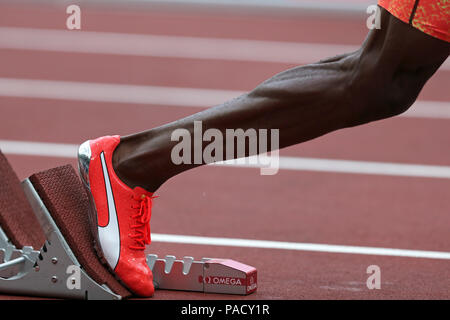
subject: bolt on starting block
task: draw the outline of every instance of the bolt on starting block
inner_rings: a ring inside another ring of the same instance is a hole
[[[33,227],[38,228],[44,232],[46,241],[38,251],[31,246],[24,246],[20,249],[13,244],[4,227],[0,225],[0,293],[74,299],[96,299],[117,300],[133,296],[115,280],[104,280],[112,274],[105,275],[106,269],[94,272],[95,266],[91,268],[79,247],[73,243],[72,235],[67,233],[67,226],[72,226],[74,221],[69,221],[69,225],[61,225],[61,216],[57,220],[54,210],[58,211],[57,206],[52,204],[48,207],[31,180],[26,178],[21,184],[23,192],[39,224]],[[230,259],[206,258],[197,261],[192,257],[187,256],[181,259],[168,255],[163,258],[149,252],[147,247],[145,252],[147,256],[147,263],[153,274],[155,289],[163,290],[193,291],[207,293],[247,295],[257,291],[257,272],[255,268]],[[69,194],[75,190],[65,184],[64,178],[67,172],[72,176],[71,183],[79,184],[82,191],[81,181],[73,179],[73,168],[69,166],[49,170],[52,192],[64,192],[59,190],[57,184],[61,184],[68,190]],[[59,181],[53,185],[52,175],[56,173]],[[89,243],[82,248],[93,247]],[[86,213],[78,212],[80,216]],[[89,226],[83,226],[87,231]],[[0,205],[0,215],[4,214],[1,210]]]

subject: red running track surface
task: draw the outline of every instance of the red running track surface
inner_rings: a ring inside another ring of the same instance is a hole
[[[202,167],[183,174],[167,182],[158,192],[153,211],[152,232],[169,234],[392,248],[449,252],[450,210],[450,179],[441,179],[282,170],[275,176],[260,176],[258,169],[215,167]],[[155,299],[450,299],[450,269],[449,260],[253,248],[162,243],[154,241],[151,246],[154,252],[160,255],[231,258],[258,268],[259,287],[257,293],[244,297],[158,290]],[[268,77],[294,65],[274,63],[68,53],[11,49],[0,49],[0,78],[16,78],[237,90],[249,90]],[[275,16],[244,14],[199,13],[178,11],[94,8],[83,8],[83,30],[147,34],[359,45],[366,35],[365,17]],[[147,129],[198,112],[200,108],[24,98],[0,96],[0,140],[47,142],[77,144],[87,139],[107,134],[127,134]],[[344,130],[281,151],[282,156],[306,157],[423,164],[450,166],[450,119],[398,118]],[[0,4],[0,26],[64,29],[66,16],[64,7],[28,6]],[[37,171],[68,163],[76,165],[75,159],[25,155],[7,154],[8,158],[22,179]],[[441,70],[429,81],[418,99],[450,102],[449,71]],[[366,286],[368,265],[379,265],[382,273],[382,289],[370,291]]]

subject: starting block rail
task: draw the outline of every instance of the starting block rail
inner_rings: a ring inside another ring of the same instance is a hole
[[[22,189],[34,213],[33,222],[37,219],[38,223],[35,227],[45,234],[46,239],[42,247],[37,250],[31,246],[24,246],[18,249],[9,238],[5,230],[0,225],[0,293],[72,299],[98,299],[117,300],[131,296],[126,289],[118,290],[115,282],[99,280],[98,274],[92,274],[92,268],[86,268],[86,258],[78,260],[80,247],[73,250],[64,235],[67,235],[67,224],[65,233],[58,225],[62,218],[55,219],[36,188],[31,179],[27,179],[22,182]],[[203,292],[210,293],[248,295],[257,290],[257,269],[230,259],[206,258],[196,261],[193,257],[187,256],[181,259],[168,255],[163,258],[151,253],[147,247],[146,251],[147,263],[153,274],[155,289]],[[69,172],[72,184],[82,183],[78,179],[74,180],[74,169],[69,166],[49,170],[50,177],[55,173],[58,177],[58,182],[54,185],[63,184],[66,173]],[[78,192],[77,186],[64,192]],[[52,186],[59,193],[59,188]]]
[[[203,258],[199,261],[194,261],[193,257],[185,257],[178,261],[175,256],[167,256],[159,260],[157,255],[149,254],[147,257],[147,262],[153,273],[155,286],[156,288],[173,290],[194,291],[208,293],[247,295],[256,291],[257,287],[257,270],[254,268],[230,259]]]

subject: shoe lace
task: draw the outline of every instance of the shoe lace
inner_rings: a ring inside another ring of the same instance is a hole
[[[139,201],[139,205],[134,204],[131,208],[136,209],[136,214],[131,216],[133,220],[134,224],[129,227],[134,230],[134,234],[130,235],[131,238],[135,240],[135,245],[129,245],[130,249],[140,250],[144,250],[146,244],[150,244],[151,240],[150,224],[151,216],[152,203],[152,199],[157,198],[157,196],[150,196],[144,194],[140,195],[133,195],[133,200]]]

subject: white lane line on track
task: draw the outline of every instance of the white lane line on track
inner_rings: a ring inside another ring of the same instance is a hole
[[[341,173],[379,175],[411,177],[450,179],[450,166],[443,166],[412,164],[360,161],[346,160],[326,159],[279,156],[279,169],[284,170]],[[70,158],[76,158],[78,145],[68,144],[48,143],[24,141],[0,140],[0,149],[6,154],[10,154],[30,156],[40,156]],[[235,163],[229,162],[212,164],[215,166],[225,166],[249,168],[263,168],[269,161],[261,161],[258,163],[252,163],[248,160],[247,163]]]
[[[346,45],[299,43],[272,41],[190,37],[177,36],[134,34],[103,32],[72,32],[65,30],[0,27],[0,48],[30,50],[100,54],[108,54],[178,58],[210,59],[286,63],[310,63],[334,55],[358,50],[358,46]]]
[[[303,12],[306,10],[337,14],[335,13],[357,14],[364,15],[368,6],[374,4],[373,0],[356,0],[350,1],[346,0],[334,1],[292,0],[213,0],[215,1],[207,0],[130,0],[127,2],[140,2],[149,3],[155,5],[181,5],[185,8],[191,6],[195,8],[213,8],[217,10],[229,8],[236,10],[251,9],[252,11],[263,10],[269,10],[272,14],[276,10],[284,10],[281,12],[292,12],[296,10]],[[116,0],[91,0],[91,2],[102,3],[109,3]]]
[[[210,107],[232,99],[245,93],[244,91],[215,89],[171,87],[161,86],[153,86],[99,83],[28,79],[0,78],[0,96],[27,98],[34,98],[81,101],[158,105],[180,107]],[[419,100],[405,113],[401,117],[431,118],[440,119],[450,119],[450,102],[424,101]]]
[[[186,58],[258,62],[265,62],[299,64],[313,63],[325,58],[340,54],[356,51],[360,47],[356,45],[350,45],[272,41],[194,37],[103,32],[83,31],[76,32],[65,30],[0,27],[0,48],[26,50],[49,51],[75,53],[103,54],[162,57],[169,58]],[[450,61],[448,60],[441,66],[441,70],[450,70]]]
[[[195,107],[209,107],[227,101],[244,93],[241,91],[169,87],[97,83],[42,80],[17,79],[7,78],[0,78],[0,96],[70,100],[118,103],[149,104],[157,105]]]
[[[55,157],[62,158],[76,158],[79,146],[74,144],[53,143],[43,142],[20,141],[8,140],[0,140],[0,149],[3,153],[8,154],[31,156]]]
[[[418,258],[450,260],[450,252],[416,250],[396,249],[390,248],[372,247],[337,245],[291,242],[243,239],[212,237],[164,234],[152,234],[152,242],[176,243],[185,244],[224,246],[269,249],[291,250],[317,252],[351,254],[372,255],[385,256]]]

